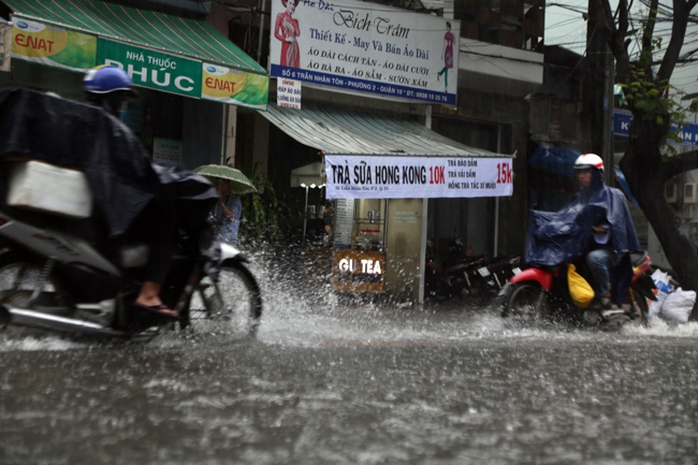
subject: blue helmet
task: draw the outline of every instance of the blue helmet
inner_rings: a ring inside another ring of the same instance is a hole
[[[114,66],[100,66],[87,72],[83,80],[83,91],[95,94],[108,94],[117,91],[122,91],[133,92],[132,88],[133,83],[129,75],[123,70]]]

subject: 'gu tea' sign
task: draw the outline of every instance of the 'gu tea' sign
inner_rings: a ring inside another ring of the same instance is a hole
[[[383,292],[384,288],[384,278],[386,257],[384,253],[376,251],[367,251],[355,249],[335,249],[334,254],[332,280],[333,290],[337,292]]]

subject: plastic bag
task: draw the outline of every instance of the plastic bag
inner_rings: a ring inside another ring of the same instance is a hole
[[[592,288],[589,284],[580,274],[576,272],[576,267],[572,264],[568,264],[568,284],[570,295],[576,306],[583,309],[589,306],[595,294]]]
[[[696,291],[685,291],[680,287],[667,295],[661,308],[660,317],[667,320],[683,323],[687,323],[696,300]]]
[[[649,317],[658,316],[666,298],[674,289],[673,285],[670,284],[670,276],[665,272],[659,269],[654,271],[651,277],[654,282],[656,288],[654,291],[657,301],[648,301],[651,302],[649,308]]]

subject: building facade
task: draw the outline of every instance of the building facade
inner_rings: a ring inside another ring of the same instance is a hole
[[[421,300],[426,237],[434,237],[438,250],[445,254],[447,243],[459,238],[472,253],[493,256],[523,252],[528,204],[527,166],[530,126],[530,96],[543,82],[543,58],[544,2],[455,0],[365,3],[374,9],[398,7],[426,19],[440,17],[450,33],[450,21],[460,26],[451,46],[458,73],[439,74],[437,81],[447,85],[445,93],[429,88],[437,102],[340,89],[320,82],[303,83],[300,116],[306,108],[317,107],[379,116],[384,121],[394,118],[415,122],[452,141],[454,147],[465,146],[513,158],[513,192],[511,196],[458,198],[402,199],[356,204],[358,216],[378,215],[385,223],[384,240],[393,244],[387,255],[386,285],[394,294],[410,300]],[[307,218],[309,204],[318,212],[326,200],[326,192],[320,189],[304,190],[290,186],[291,171],[318,161],[318,145],[292,137],[282,123],[277,125],[265,110],[242,102],[224,102],[224,98],[201,98],[141,85],[141,99],[133,105],[126,121],[156,158],[174,161],[189,169],[207,163],[229,163],[249,174],[265,172],[279,194]],[[280,44],[275,37],[277,18],[271,13],[281,11],[281,1],[207,2],[176,0],[133,2],[125,0],[115,4],[128,9],[146,9],[160,14],[206,24],[232,43],[242,62],[229,62],[209,56],[201,57],[181,43],[172,55],[241,71],[252,78],[272,74],[268,87],[269,103],[276,106],[280,79],[273,76]],[[37,60],[13,58],[10,72],[0,72],[0,87],[26,86],[80,100],[82,73],[73,67],[53,66]],[[0,14],[6,21],[15,17],[34,20],[76,31],[83,27],[63,21],[50,11],[37,16],[35,11],[21,11],[33,3],[8,0],[0,8]],[[91,31],[98,39],[121,44],[135,41],[133,37],[117,37],[103,31]],[[314,1],[300,0],[293,15],[303,21],[303,11],[318,7]],[[80,0],[59,0],[82,9],[108,2]],[[158,48],[141,38],[131,45],[151,50]],[[134,82],[151,75],[135,67]],[[302,46],[310,46],[313,33],[301,37]],[[286,69],[308,69],[308,65],[285,64]],[[373,234],[374,227],[360,227],[359,233]],[[397,26],[390,30],[397,38],[403,32]],[[322,38],[323,30],[319,24],[314,39]],[[399,140],[399,133],[391,132],[388,136]],[[361,17],[351,24],[359,28]],[[438,69],[428,70],[434,78]],[[164,75],[158,75],[159,82],[164,82]],[[412,230],[406,237],[401,231]]]

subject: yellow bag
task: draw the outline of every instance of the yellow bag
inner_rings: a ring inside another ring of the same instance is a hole
[[[586,280],[581,275],[576,272],[576,267],[572,264],[568,264],[568,284],[570,295],[576,306],[583,309],[587,307],[593,299],[595,294],[592,288]]]

